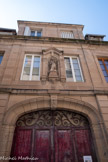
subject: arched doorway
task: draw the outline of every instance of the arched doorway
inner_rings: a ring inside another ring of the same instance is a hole
[[[16,157],[16,160],[21,161],[29,162],[33,161],[44,162],[83,162],[84,158],[91,157],[93,162],[97,162],[96,158],[91,134],[88,120],[83,116],[77,113],[69,111],[62,111],[60,110],[56,111],[48,110],[50,111],[45,110],[47,111],[38,111],[29,113],[22,116],[17,120],[16,125],[15,133],[14,136],[11,157]],[[92,162],[90,161],[84,161],[86,162]]]

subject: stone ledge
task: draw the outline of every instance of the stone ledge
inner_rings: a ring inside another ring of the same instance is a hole
[[[11,35],[0,35],[0,40],[10,40],[11,42],[19,40],[22,41],[31,41],[48,43],[48,42],[63,43],[71,43],[84,44],[99,45],[107,45],[108,47],[108,41],[95,41],[91,40],[77,39],[58,38],[50,37],[37,37],[27,36],[15,35],[9,36]]]

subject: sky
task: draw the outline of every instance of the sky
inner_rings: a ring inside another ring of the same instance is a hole
[[[70,24],[80,24],[84,25],[84,32],[83,30],[84,35],[87,34],[95,34],[106,35],[105,39],[103,40],[108,41],[108,0],[0,0],[0,27],[16,29],[18,32],[17,21],[18,20],[36,21],[45,22],[63,23]]]

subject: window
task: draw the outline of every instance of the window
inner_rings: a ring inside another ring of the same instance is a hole
[[[1,65],[3,59],[3,55],[4,54],[0,53],[0,63]]]
[[[61,37],[64,38],[71,38],[69,39],[75,38],[73,36],[73,32],[69,31],[62,31],[61,33]]]
[[[31,31],[31,36],[34,36],[41,37],[42,32],[40,31]]]
[[[64,58],[65,60],[65,65],[66,73],[66,77],[67,81],[79,82],[83,82],[83,78],[81,69],[78,57],[66,57]]]
[[[25,56],[23,68],[21,79],[22,80],[39,80],[40,78],[40,56],[34,55],[29,55],[29,54]]]
[[[105,78],[106,82],[108,82],[108,59],[104,58],[99,58],[98,60],[102,71]]]
[[[42,29],[31,30],[29,26],[26,26],[24,32],[24,36],[34,36],[41,37],[42,35]]]

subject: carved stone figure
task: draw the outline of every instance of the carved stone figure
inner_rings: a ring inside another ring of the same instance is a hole
[[[54,60],[50,60],[52,61],[50,62],[51,66],[50,71],[57,71],[56,62],[55,64]]]
[[[50,73],[52,71],[57,71],[57,60],[55,58],[51,58],[49,64],[49,69]]]

